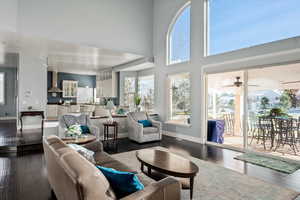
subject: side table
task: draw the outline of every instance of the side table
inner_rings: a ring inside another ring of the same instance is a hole
[[[104,141],[105,141],[109,140],[109,128],[112,127],[113,127],[114,130],[113,134],[113,138],[112,138],[114,142],[117,141],[118,135],[118,123],[116,122],[109,123],[107,122],[105,123],[103,123],[104,129]]]

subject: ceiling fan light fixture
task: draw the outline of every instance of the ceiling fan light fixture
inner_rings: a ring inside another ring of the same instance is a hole
[[[242,86],[243,82],[241,80],[240,82],[240,77],[236,77],[236,81],[234,83],[235,86],[238,87]]]

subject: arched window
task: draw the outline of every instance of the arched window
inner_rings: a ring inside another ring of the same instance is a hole
[[[190,12],[191,8],[190,3],[189,1],[183,8],[179,10],[173,21],[170,25],[167,36],[167,65],[168,65],[189,61],[190,59]]]

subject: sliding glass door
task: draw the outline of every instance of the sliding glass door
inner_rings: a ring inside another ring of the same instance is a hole
[[[277,66],[252,69],[241,71],[228,72],[212,74],[207,74],[207,122],[208,126],[207,135],[207,141],[237,148],[246,149],[253,151],[300,160],[300,77],[300,63]]]
[[[300,123],[299,119],[300,115],[300,64],[288,64],[290,65],[285,65],[256,69],[248,70],[249,84],[255,85],[253,87],[249,87],[248,104],[248,112],[249,136],[248,145],[249,149],[274,155],[294,159],[300,160]]]
[[[240,148],[244,148],[243,127],[243,114],[244,116],[243,108],[244,104],[243,102],[244,94],[243,96],[244,90],[243,84],[244,76],[243,71],[238,71],[232,72],[213,74],[209,74],[207,77],[208,95],[208,106],[207,104],[208,112],[208,141],[220,144],[224,144]]]

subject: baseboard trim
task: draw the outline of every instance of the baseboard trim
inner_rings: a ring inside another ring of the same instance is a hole
[[[37,125],[25,125],[23,126],[23,130],[37,129],[41,129],[41,124]],[[20,130],[21,128],[21,126],[17,126],[17,129]]]
[[[184,135],[180,133],[173,132],[167,131],[163,131],[163,133],[161,134],[168,136],[177,138],[182,139],[189,141],[191,141],[197,143],[204,144],[205,142],[200,138],[192,136]]]
[[[0,117],[0,120],[16,120],[18,118],[16,117]]]

